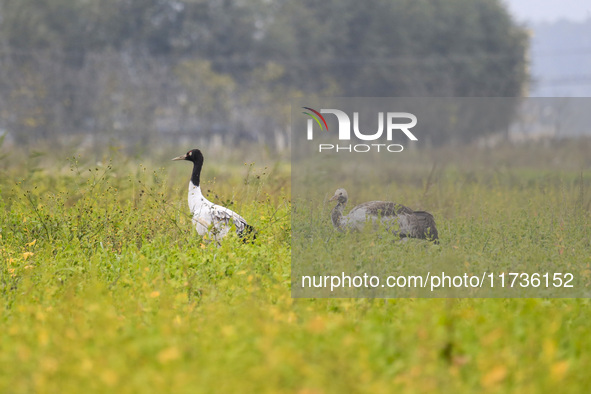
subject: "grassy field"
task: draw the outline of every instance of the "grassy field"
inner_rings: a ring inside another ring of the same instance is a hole
[[[295,278],[293,285],[295,296],[314,297],[349,297],[353,296],[386,297],[416,296],[431,297],[509,297],[578,297],[591,295],[591,220],[591,173],[581,169],[590,167],[584,155],[577,157],[575,146],[561,149],[574,155],[565,159],[558,155],[551,159],[540,157],[546,149],[528,152],[527,148],[471,151],[464,149],[457,152],[443,150],[406,152],[397,155],[377,154],[373,156],[354,154],[313,155],[293,164],[292,268]],[[431,246],[421,241],[395,242],[398,238],[385,230],[377,235],[372,227],[363,233],[336,233],[328,217],[335,204],[327,201],[339,187],[344,187],[349,195],[348,211],[360,203],[373,200],[393,201],[407,205],[416,210],[427,210],[435,213],[441,238],[441,245]],[[448,276],[474,275],[479,280],[485,273],[494,275],[496,286],[490,287],[489,274],[484,287],[431,290],[428,286],[423,289],[375,287],[301,288],[301,276],[348,275],[362,277],[364,273],[384,282],[388,276],[434,275],[443,272]],[[524,286],[501,287],[500,272],[505,272],[506,282],[510,284],[509,273],[526,273],[530,275],[548,275],[550,284],[554,274],[570,278],[567,287]],[[516,165],[510,157],[522,161]]]
[[[591,362],[590,303],[588,299],[299,299],[291,298],[291,238],[290,165],[269,155],[254,150],[256,161],[241,152],[208,154],[202,178],[209,198],[238,211],[259,230],[258,245],[244,245],[232,237],[220,247],[199,240],[192,228],[185,197],[190,165],[167,160],[184,152],[173,151],[133,156],[117,150],[77,151],[2,148],[0,162],[0,243],[1,275],[0,392],[285,392],[308,393],[341,392],[554,392],[585,392],[591,384],[588,368]],[[435,151],[426,160],[415,153],[389,179],[401,201],[416,208],[429,208],[438,220],[442,241],[437,250],[475,262],[495,258],[509,244],[515,260],[545,256],[562,264],[590,264],[591,185],[589,143],[550,148],[509,148],[497,151]],[[341,185],[322,184],[317,195],[318,227],[329,226],[325,196]],[[358,202],[372,193],[369,189],[358,196]],[[532,230],[531,211],[539,224]],[[510,237],[502,235],[511,226]]]

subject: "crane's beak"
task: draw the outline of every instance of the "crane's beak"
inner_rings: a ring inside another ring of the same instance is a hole
[[[334,201],[338,199],[338,195],[335,194],[332,198],[329,199],[329,202]]]
[[[172,161],[183,160],[187,159],[186,158],[186,154],[184,155],[183,155],[173,158]]]

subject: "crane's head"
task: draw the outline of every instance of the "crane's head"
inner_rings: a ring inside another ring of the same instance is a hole
[[[333,201],[337,200],[339,203],[344,204],[348,201],[348,196],[346,190],[342,188],[340,188],[335,191],[334,196],[328,201]]]
[[[185,160],[190,161],[196,164],[202,164],[204,160],[204,159],[203,155],[199,149],[195,149],[188,151],[186,154],[176,157],[172,159],[173,161],[180,160]]]

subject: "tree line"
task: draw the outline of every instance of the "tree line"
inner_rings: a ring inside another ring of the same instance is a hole
[[[289,98],[307,96],[477,96],[520,97],[528,81],[527,68],[527,32],[514,22],[500,0],[327,0],[323,1],[253,0],[234,1],[228,0],[0,0],[0,127],[20,142],[66,134],[85,134],[110,138],[123,138],[144,142],[167,135],[220,136],[225,140],[284,141],[289,137]],[[460,133],[464,142],[504,126],[512,114],[512,108],[496,111],[491,124],[482,130],[456,129],[428,136],[436,144],[445,142],[451,133]]]

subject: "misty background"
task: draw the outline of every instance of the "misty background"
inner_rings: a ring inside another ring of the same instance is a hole
[[[78,0],[0,0],[0,135],[10,144],[27,144],[43,141],[88,145],[117,143],[139,147],[157,143],[231,145],[252,142],[280,151],[290,147],[290,99],[305,97],[465,97],[588,96],[591,91],[591,18],[584,1],[567,2],[512,0],[374,0],[362,3],[353,0],[301,1],[271,0],[106,0],[94,2]],[[478,141],[496,135],[511,137],[510,122],[521,109],[518,104],[499,113],[490,126],[463,132],[462,142]],[[538,131],[540,120],[522,135],[548,139],[567,136],[570,132],[546,127],[541,135]],[[449,142],[434,130],[426,138],[436,144]],[[587,134],[584,118],[574,134]],[[555,108],[535,109],[551,117]]]
[[[516,20],[528,29],[531,37],[530,50],[530,70],[532,81],[528,94],[533,97],[591,97],[591,2],[584,0],[567,0],[559,2],[552,0],[505,0],[507,6]]]

